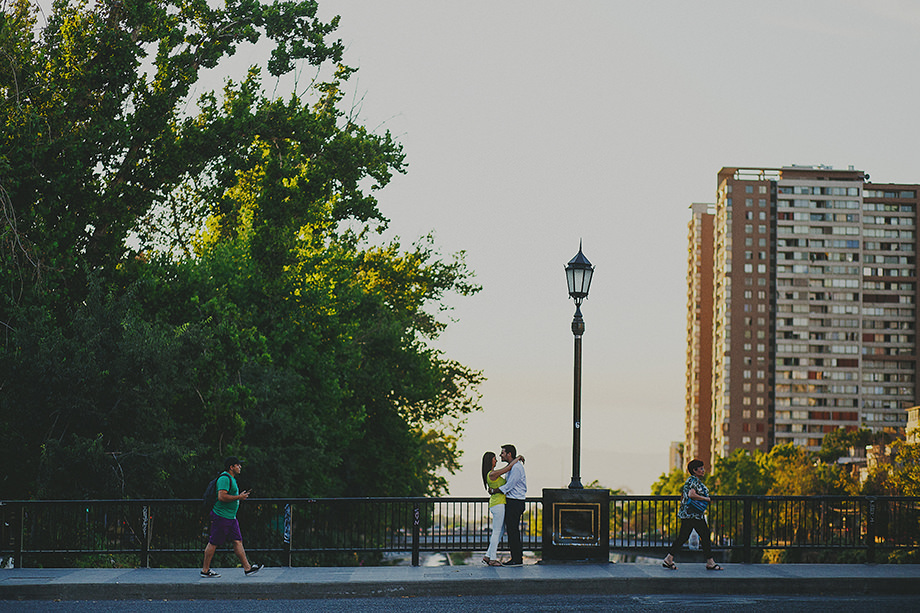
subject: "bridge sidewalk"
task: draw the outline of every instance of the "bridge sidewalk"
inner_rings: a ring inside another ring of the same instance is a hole
[[[220,599],[287,599],[519,594],[682,594],[891,595],[920,594],[920,565],[799,565],[725,564],[725,571],[707,571],[701,563],[682,563],[678,571],[670,571],[658,565],[633,563],[577,564],[528,564],[522,567],[451,566],[433,567],[267,568],[246,578],[240,568],[220,569],[222,578],[204,580],[196,569],[0,569],[0,600],[91,600],[136,599],[197,600]]]

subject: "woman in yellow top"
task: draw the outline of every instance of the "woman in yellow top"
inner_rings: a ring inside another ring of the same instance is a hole
[[[503,535],[506,497],[504,493],[496,493],[491,495],[489,502],[489,509],[492,515],[492,530],[488,550],[482,560],[484,564],[491,566],[503,566],[497,558],[497,549]],[[500,469],[496,470],[497,459],[495,453],[490,451],[484,454],[482,460],[482,476],[484,485],[487,491],[491,488],[497,488],[505,484],[506,480],[502,475],[508,472],[516,462],[523,461],[523,457],[519,456]]]

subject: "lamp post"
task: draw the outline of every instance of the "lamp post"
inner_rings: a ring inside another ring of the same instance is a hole
[[[580,472],[581,397],[582,343],[582,336],[585,330],[585,325],[580,309],[581,304],[588,294],[594,268],[584,255],[580,242],[579,251],[575,257],[569,261],[565,269],[570,297],[574,299],[576,305],[576,309],[571,327],[574,337],[574,393],[573,454],[573,475],[568,489],[583,489]]]

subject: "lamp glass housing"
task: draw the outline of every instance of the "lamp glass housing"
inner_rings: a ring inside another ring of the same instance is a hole
[[[570,296],[579,302],[588,296],[590,286],[593,275],[594,268],[584,255],[580,247],[578,254],[569,262],[565,268],[568,286],[568,291]]]

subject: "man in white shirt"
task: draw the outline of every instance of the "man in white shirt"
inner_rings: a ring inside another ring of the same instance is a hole
[[[506,495],[505,518],[505,529],[508,536],[508,541],[511,554],[510,559],[503,565],[510,566],[523,566],[522,541],[520,531],[520,522],[525,509],[526,485],[526,477],[523,458],[518,462],[516,462],[506,476],[506,483],[495,490],[489,492],[500,491]],[[515,445],[502,445],[500,457],[506,463],[511,462],[517,455]]]

